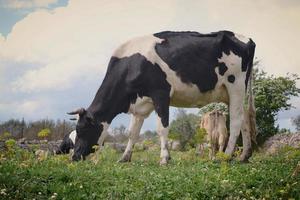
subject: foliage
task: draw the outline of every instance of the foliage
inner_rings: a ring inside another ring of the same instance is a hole
[[[11,149],[15,147],[16,145],[16,141],[13,139],[9,139],[5,141],[5,146],[9,149]]]
[[[195,144],[201,144],[205,142],[205,138],[207,134],[206,130],[203,128],[197,127],[196,130],[196,134],[195,132],[194,138]]]
[[[296,125],[296,130],[299,131],[300,131],[300,115],[298,115],[298,116],[292,119],[292,123],[295,127]]]
[[[126,130],[126,127],[122,124],[118,127],[116,127],[113,129],[111,134],[113,138],[113,142],[121,143],[125,143],[128,139],[128,134]]]
[[[29,140],[37,139],[38,138],[37,133],[42,129],[46,128],[50,129],[50,130],[52,134],[46,139],[52,140],[56,140],[61,139],[68,133],[75,129],[75,124],[74,122],[70,122],[63,120],[56,120],[56,121],[49,119],[43,119],[35,121],[26,122],[24,119],[20,120],[16,119],[10,119],[10,120],[0,123],[0,139],[2,135],[3,137],[3,133],[8,132],[10,133],[12,138],[17,139],[26,137]]]
[[[149,139],[153,140],[153,137],[154,139],[157,135],[158,134],[154,131],[149,130],[145,131],[142,135],[143,139],[149,140]]]
[[[277,155],[268,157],[262,154],[255,154],[247,165],[236,162],[214,162],[201,159],[195,155],[193,150],[186,152],[171,152],[172,160],[168,166],[162,167],[158,165],[159,150],[135,152],[131,163],[122,164],[117,162],[121,155],[106,146],[99,156],[100,162],[96,164],[90,160],[75,162],[70,162],[69,155],[55,156],[50,155],[44,160],[37,160],[33,153],[23,153],[28,157],[18,157],[17,153],[8,160],[0,151],[0,183],[1,199],[118,199],[298,199],[300,195],[300,174],[295,173],[300,156],[300,150],[286,148]]]
[[[50,134],[51,132],[49,128],[44,128],[46,129],[42,129],[42,130],[37,133],[39,134],[37,134],[39,138],[47,138]]]
[[[169,136],[168,134],[169,139],[174,140],[179,140],[182,151],[183,150],[196,133],[196,129],[198,125],[199,121],[199,117],[193,114],[187,114],[185,110],[183,109],[177,109],[177,112],[176,119],[171,122],[169,132]]]
[[[10,132],[6,131],[0,136],[0,140],[1,139],[5,140],[11,138],[12,136],[12,134]]]
[[[228,106],[224,103],[211,103],[205,106],[200,108],[198,113],[200,116],[201,118],[205,113],[210,112],[214,110],[222,111],[223,113],[228,114]]]
[[[299,96],[300,90],[296,85],[296,81],[300,78],[295,74],[287,74],[286,76],[282,76],[276,77],[272,75],[267,75],[264,71],[255,69],[254,72],[255,81],[254,79],[254,88],[256,113],[256,117],[258,130],[257,140],[260,144],[269,137],[278,133],[279,131],[279,127],[275,125],[277,119],[277,115],[279,111],[292,109],[292,106],[289,100],[294,96]]]

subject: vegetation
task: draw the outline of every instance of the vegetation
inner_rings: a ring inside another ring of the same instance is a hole
[[[0,152],[0,199],[8,199],[114,199],[264,199],[300,199],[300,176],[297,168],[300,158],[300,149],[285,148],[275,156],[268,156],[260,154],[255,154],[247,165],[233,161],[228,163],[223,155],[219,155],[221,162],[213,162],[196,156],[193,149],[187,152],[171,152],[172,158],[171,163],[167,166],[159,166],[158,162],[159,156],[158,148],[152,150],[135,152],[131,163],[116,163],[121,155],[106,146],[98,158],[100,162],[93,162],[93,156],[86,161],[70,162],[69,155],[59,156],[47,156],[37,160],[34,154],[9,145],[11,149]]]
[[[257,140],[259,144],[260,143],[264,142],[267,138],[276,134],[279,132],[279,128],[276,124],[277,116],[279,111],[292,109],[292,104],[288,101],[294,96],[298,96],[300,93],[300,89],[296,87],[296,82],[300,78],[295,74],[287,74],[286,76],[282,76],[276,77],[272,75],[267,75],[266,72],[262,71],[255,70],[254,77],[255,77],[254,86],[255,99],[256,113],[256,118],[258,130]]]
[[[187,144],[194,146],[193,140],[192,139],[194,136],[196,132],[199,125],[199,118],[197,115],[191,114],[187,114],[185,110],[183,109],[177,109],[177,112],[176,119],[171,122],[169,132],[169,136],[168,134],[169,139],[174,140],[178,140],[180,143],[180,147],[182,150],[185,149]]]
[[[210,104],[209,104],[201,108],[200,108],[198,113],[200,116],[200,117],[205,114],[205,113],[210,112],[214,110],[216,110],[224,112],[226,114],[228,114],[228,106],[224,103],[212,103]]]
[[[298,115],[298,116],[292,119],[292,123],[295,127],[296,125],[296,130],[299,131],[300,131],[300,115]]]
[[[48,119],[44,119],[30,122],[26,122],[25,120],[12,119],[7,121],[0,123],[0,139],[4,139],[8,137],[7,135],[9,132],[9,138],[16,138],[14,139],[24,138],[24,137],[30,140],[37,139],[42,139],[45,137],[39,137],[38,135],[40,131],[44,129],[47,129],[52,133],[46,137],[49,140],[55,140],[62,139],[64,135],[65,135],[75,129],[75,123],[73,122],[68,122],[64,120],[63,121],[59,120],[56,121]]]

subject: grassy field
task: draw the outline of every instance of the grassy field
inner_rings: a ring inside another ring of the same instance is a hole
[[[277,156],[267,156],[257,153],[251,158],[250,163],[242,164],[235,161],[227,162],[210,161],[196,157],[193,150],[186,152],[171,152],[172,158],[171,163],[166,166],[159,166],[159,150],[152,150],[135,152],[131,163],[116,163],[121,155],[109,148],[105,148],[99,158],[97,164],[91,160],[70,163],[68,155],[62,156],[52,156],[36,158],[33,154],[12,147],[9,151],[2,151],[0,156],[0,199],[7,199],[108,199],[233,199],[300,199],[300,173],[294,173],[297,165],[300,160],[300,150],[285,148]]]

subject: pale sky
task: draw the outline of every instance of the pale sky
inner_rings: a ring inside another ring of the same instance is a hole
[[[0,0],[0,122],[12,118],[24,118],[28,120],[33,120],[47,117],[55,119],[68,119],[66,112],[78,107],[88,107],[103,79],[111,55],[115,48],[123,42],[133,37],[168,30],[191,30],[206,33],[225,29],[242,34],[253,39],[257,44],[256,57],[261,60],[261,68],[270,74],[279,75],[284,75],[288,72],[300,74],[300,59],[298,48],[300,44],[300,0],[254,0],[250,1],[224,0],[167,0],[161,1],[133,0],[26,0]],[[291,128],[290,118],[300,114],[300,98],[295,98],[291,101],[296,108],[289,111],[280,113],[278,122],[281,128]],[[126,115],[122,115],[114,120],[113,127],[122,123],[127,127],[129,119]],[[146,122],[142,130],[155,129],[155,122],[153,114]],[[174,109],[172,109],[171,118],[173,118]]]

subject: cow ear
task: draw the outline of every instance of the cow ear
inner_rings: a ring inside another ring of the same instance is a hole
[[[79,109],[69,112],[66,114],[72,115],[76,115],[77,114],[82,115],[87,111],[83,108],[79,108]]]

